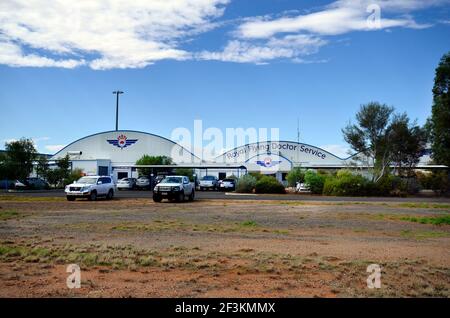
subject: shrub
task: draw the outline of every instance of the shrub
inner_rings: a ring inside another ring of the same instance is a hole
[[[261,179],[256,182],[255,188],[255,192],[258,193],[276,193],[280,194],[285,193],[285,189],[283,185],[275,178],[270,176],[263,176]]]
[[[323,195],[333,195],[337,182],[337,178],[335,177],[330,177],[325,180],[324,185],[322,192]]]
[[[371,189],[371,185],[370,181],[365,178],[361,175],[355,174],[347,170],[342,170],[337,173],[336,177],[328,177],[325,181],[323,190],[323,194],[327,195],[346,196],[361,196],[368,195]]]
[[[305,178],[305,170],[299,167],[297,167],[293,169],[287,174],[286,179],[288,181],[288,185],[291,187],[295,187],[297,182],[303,183]]]
[[[243,193],[252,193],[257,181],[255,177],[249,174],[248,174],[239,178],[236,186],[236,192]]]
[[[254,173],[248,173],[256,179],[256,181],[258,181],[265,176],[266,175],[264,175],[260,173],[256,173],[252,172]]]
[[[422,172],[418,171],[414,174],[416,174],[417,181],[418,181],[423,189],[431,190],[432,188],[432,181],[433,173],[429,172]]]
[[[305,175],[305,182],[308,186],[313,194],[322,194],[326,177],[325,175],[319,174],[313,171],[307,171]]]
[[[412,194],[417,193],[420,189],[417,183],[413,180],[405,180],[399,177],[400,176],[395,176],[391,174],[388,174],[384,176],[375,184],[374,195],[385,196],[404,196],[409,193]]]
[[[81,178],[84,174],[82,169],[76,168],[77,169],[73,169],[71,173],[69,175],[64,181],[64,184],[70,184],[76,181]]]
[[[450,186],[449,173],[448,171],[437,171],[432,173],[431,185],[432,189],[436,194],[443,195],[447,192],[447,195],[450,190]]]

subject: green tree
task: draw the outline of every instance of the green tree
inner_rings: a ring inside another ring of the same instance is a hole
[[[71,167],[69,155],[67,153],[66,156],[62,158],[57,161],[57,170],[59,170],[59,181],[63,181],[69,177],[71,171]]]
[[[194,182],[194,176],[193,178],[194,172],[194,170],[193,169],[185,168],[178,168],[176,169],[175,170],[175,174],[178,175],[185,176],[189,177],[190,181],[193,182]]]
[[[372,102],[362,106],[356,116],[357,124],[348,124],[342,131],[345,141],[350,144],[351,148],[357,152],[361,153],[369,159],[368,164],[374,164],[374,169],[372,175],[373,180],[377,181],[383,177],[390,163],[390,151],[389,147],[390,127],[390,121],[395,108],[376,102]]]
[[[8,178],[23,180],[29,176],[33,169],[33,163],[37,156],[37,152],[33,142],[31,139],[22,138],[19,140],[10,142],[5,144],[5,148],[6,152],[4,162],[4,168],[8,170],[6,174],[10,177]]]
[[[70,184],[80,179],[84,174],[83,170],[79,168],[76,168],[71,171],[68,176],[64,181],[65,184]]]
[[[9,179],[13,179],[14,177],[14,169],[11,168],[9,164],[11,163],[7,160],[6,152],[1,152],[0,155],[0,180]]]
[[[286,179],[288,181],[288,185],[291,187],[295,187],[297,182],[303,183],[304,181],[306,171],[300,167],[295,167],[287,174]]]
[[[406,113],[399,115],[395,116],[390,126],[390,138],[389,136],[391,151],[391,161],[397,168],[399,175],[402,175],[404,167],[408,168],[408,176],[412,175],[415,173],[410,169],[418,163],[422,154],[426,147],[427,139],[427,133],[425,128],[418,126],[416,122],[411,123]]]
[[[141,158],[136,161],[136,165],[172,165],[173,161],[170,157],[166,156],[157,156],[143,155]],[[140,176],[149,176],[151,173],[151,168],[139,168],[138,171]]]
[[[49,170],[49,166],[47,157],[42,155],[40,156],[39,156],[37,160],[36,171],[37,176],[42,178],[47,179],[47,174]]]
[[[430,130],[430,137],[432,145],[432,156],[435,163],[445,165],[450,168],[450,92],[449,93],[450,84],[450,51],[441,58],[441,59],[435,73],[433,92],[433,98],[432,115],[428,123]],[[450,182],[450,169],[448,169],[447,172],[448,179]]]
[[[47,182],[54,187],[58,186],[62,178],[61,177],[61,170],[58,168],[54,169],[49,169],[47,172]]]

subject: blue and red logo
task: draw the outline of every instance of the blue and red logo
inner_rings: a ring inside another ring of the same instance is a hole
[[[273,158],[268,157],[263,160],[265,161],[256,161],[256,163],[262,167],[269,168],[275,167],[275,166],[279,165],[282,161],[276,161],[271,159]]]
[[[137,139],[128,139],[125,134],[120,134],[117,139],[109,140],[107,140],[108,143],[117,147],[121,149],[125,148],[134,144],[139,140]]]

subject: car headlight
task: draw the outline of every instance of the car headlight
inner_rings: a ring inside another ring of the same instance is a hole
[[[176,186],[178,187],[173,187],[172,190],[175,191],[180,191],[180,187]]]
[[[88,191],[90,190],[90,186],[84,186],[86,187],[82,187],[81,191],[83,192]]]
[[[65,191],[68,191],[70,187],[68,184],[66,187],[65,185]]]
[[[157,192],[158,192],[159,189],[157,185],[155,188],[154,186],[154,191]]]

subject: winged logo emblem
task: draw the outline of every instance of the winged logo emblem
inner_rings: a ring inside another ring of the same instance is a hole
[[[128,139],[125,134],[120,134],[117,139],[115,139],[107,140],[108,143],[121,149],[125,148],[134,144],[139,140],[137,139]]]
[[[260,160],[256,161],[256,165],[257,164],[262,167],[269,168],[279,165],[282,161],[280,161],[272,160],[269,156],[262,161]]]

